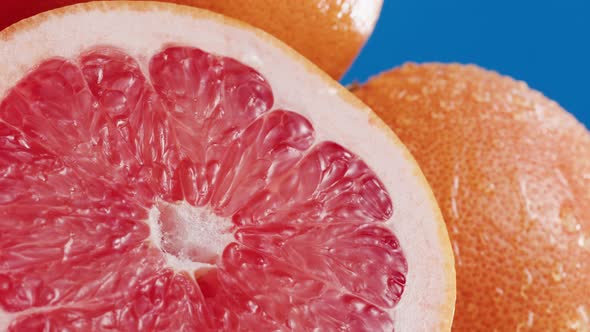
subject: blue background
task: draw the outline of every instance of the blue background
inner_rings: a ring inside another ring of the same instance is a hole
[[[366,81],[370,76],[408,61],[421,62],[435,61],[447,62],[474,63],[527,82],[531,86],[559,103],[589,127],[590,123],[590,0],[534,1],[529,0],[497,1],[463,0],[384,0],[381,17],[371,38],[348,74],[344,77],[343,82]]]

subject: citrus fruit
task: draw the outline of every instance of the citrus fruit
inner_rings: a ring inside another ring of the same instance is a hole
[[[590,135],[584,127],[559,106],[523,83],[474,66],[431,64],[420,65],[410,64],[375,77],[354,92],[389,124],[413,153],[432,187],[448,227],[454,251],[457,271],[457,306],[453,330],[460,331],[588,331],[590,306]]]
[[[436,201],[413,159],[396,137],[364,104],[297,53],[263,32],[211,12],[188,7],[152,2],[96,2],[55,10],[18,23],[0,34],[0,309],[0,330],[19,331],[109,330],[224,331],[449,331],[454,307],[454,264],[450,243]]]
[[[335,79],[341,78],[354,60],[372,32],[381,10],[382,0],[301,0],[295,1],[283,0],[161,0],[167,2],[194,6],[217,12],[241,20],[266,31],[285,42],[320,67]],[[89,0],[1,0],[0,5],[0,30],[20,20],[38,13],[68,5],[85,2]]]

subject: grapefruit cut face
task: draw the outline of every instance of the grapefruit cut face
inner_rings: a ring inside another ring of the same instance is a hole
[[[0,37],[0,281],[0,330],[129,330],[216,331],[290,330],[297,331],[426,331],[450,329],[454,302],[454,270],[447,234],[427,184],[403,146],[367,108],[293,52],[262,32],[207,12],[170,5],[147,3],[97,3],[70,7],[39,16],[6,30]]]

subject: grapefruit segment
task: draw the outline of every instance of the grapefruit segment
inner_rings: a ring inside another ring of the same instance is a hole
[[[310,148],[314,141],[314,131],[311,124],[305,117],[293,112],[277,110],[259,118],[250,125],[239,138],[235,140],[226,153],[225,157],[219,166],[219,173],[220,181],[211,202],[213,209],[220,215],[229,216],[242,209],[253,202],[250,198],[261,192],[269,190],[281,175],[290,170],[302,157],[306,150]]]
[[[9,328],[15,331],[34,331],[72,329],[82,331],[121,330],[134,331],[144,330],[189,331],[201,331],[209,328],[207,324],[208,318],[202,315],[201,306],[202,300],[194,284],[187,281],[185,277],[177,275],[170,271],[164,271],[135,285],[134,291],[126,297],[111,297],[98,299],[93,302],[85,302],[83,306],[55,306],[48,310],[32,311],[28,314],[19,316]],[[176,319],[175,315],[183,315],[186,319]],[[121,282],[126,283],[124,278]]]
[[[212,300],[206,296],[207,301],[223,303],[226,304],[213,306],[224,310],[224,315],[236,316],[244,330],[256,329],[256,321],[268,320],[278,328],[297,330],[311,330],[315,329],[328,330],[346,329],[355,326],[374,327],[361,329],[361,331],[386,330],[393,325],[391,318],[387,312],[365,300],[342,291],[310,275],[306,268],[293,266],[272,255],[268,255],[237,244],[231,244],[224,253],[224,268],[217,271],[216,288],[221,289]],[[243,325],[242,316],[249,316],[248,311],[255,316],[252,325]],[[213,284],[206,284],[203,288],[208,289]],[[244,278],[254,282],[243,283]],[[234,290],[232,294],[226,293],[229,289]],[[252,280],[251,276],[258,276],[257,280]]]
[[[287,220],[302,221],[315,221],[328,222],[345,220],[351,222],[384,221],[390,218],[392,213],[392,203],[383,186],[366,164],[344,148],[333,142],[323,142],[318,144],[290,170],[277,179],[273,185],[262,191],[253,195],[254,199],[234,215],[234,221],[239,224],[278,222]]]
[[[298,56],[257,31],[247,35],[255,56],[240,58],[243,48],[220,40],[243,42],[239,35],[251,27],[234,26],[213,14],[176,12],[176,6],[160,4],[85,4],[48,15],[37,28],[41,37],[52,26],[76,25],[76,15],[85,15],[104,30],[99,41],[92,32],[80,33],[92,39],[67,50],[54,48],[70,39],[46,46],[53,51],[17,74],[12,68],[0,73],[8,78],[0,82],[0,184],[4,189],[0,201],[0,321],[10,331],[44,329],[98,330],[103,329],[192,331],[311,330],[447,330],[451,324],[454,279],[448,239],[428,188],[412,160],[393,135],[375,124],[375,118],[343,89],[311,69]],[[168,15],[177,15],[196,31],[212,31],[204,42],[183,40],[182,32],[165,28],[148,34],[142,29],[125,29],[127,22],[149,29],[151,20],[161,20]],[[135,48],[108,30],[118,25],[117,31],[143,31],[135,37],[164,35],[163,40],[145,40],[146,47]],[[348,135],[328,123],[331,107],[343,108],[343,127],[359,127]],[[280,78],[284,71],[302,79],[301,98],[284,88],[295,85]],[[19,42],[0,35],[0,55],[9,54]],[[284,63],[262,66],[261,58]],[[423,310],[421,323],[410,318]],[[358,137],[366,137],[373,145],[359,143]],[[4,84],[17,76],[12,86]]]
[[[246,227],[239,230],[236,235],[236,239],[245,246],[277,257],[292,270],[298,270],[334,289],[343,289],[379,306],[386,307],[394,306],[399,300],[403,291],[407,269],[407,265],[397,239],[389,230],[378,225],[360,225],[353,223],[332,223],[328,225],[285,225],[281,223],[267,225],[260,227]],[[369,262],[365,257],[373,257]]]

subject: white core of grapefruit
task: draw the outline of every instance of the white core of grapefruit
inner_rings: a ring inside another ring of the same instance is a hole
[[[150,227],[150,240],[153,246],[163,250],[168,265],[177,271],[197,271],[212,268],[212,264],[191,260],[187,255],[166,253],[163,247],[163,239],[169,239],[177,242],[180,247],[189,247],[196,242],[209,252],[213,252],[220,253],[233,239],[233,234],[228,230],[231,226],[231,221],[226,218],[217,216],[209,211],[205,208],[193,206],[184,201],[177,203],[160,203],[150,209],[147,222]],[[175,217],[174,223],[180,226],[173,236],[162,235],[162,230],[161,221],[163,217],[161,209],[168,209],[174,211]]]
[[[85,50],[98,45],[109,45],[123,50],[134,57],[147,73],[147,62],[153,54],[170,44],[197,47],[207,52],[233,58],[255,69],[267,79],[276,97],[273,108],[295,110],[310,120],[316,130],[317,141],[328,140],[337,142],[362,158],[384,184],[393,201],[394,214],[386,224],[398,238],[408,263],[405,289],[400,302],[391,312],[396,331],[427,331],[450,330],[455,296],[454,264],[446,230],[433,196],[420,170],[402,143],[370,110],[325,74],[279,41],[263,32],[231,19],[202,10],[169,4],[120,2],[83,4],[43,14],[22,22],[0,33],[0,98],[29,71],[45,59],[55,57],[73,58]],[[0,310],[0,330],[4,330],[14,316]],[[171,265],[188,263],[168,261]]]

